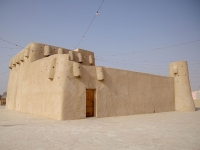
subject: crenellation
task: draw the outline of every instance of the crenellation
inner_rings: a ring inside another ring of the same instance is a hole
[[[81,49],[77,49],[73,51],[71,51],[71,50],[58,47],[48,45],[44,44],[36,43],[30,43],[29,45],[24,48],[24,49],[14,56],[17,64],[20,64],[20,60],[22,62],[26,62],[24,61],[29,60],[28,62],[30,63],[43,58],[48,57],[52,55],[59,54],[69,54],[70,58],[70,60],[76,62],[81,63],[85,65],[95,65],[94,60],[94,53],[86,50]],[[24,56],[23,57],[21,56],[22,52]]]
[[[24,62],[24,52],[21,52],[20,57],[20,61],[23,62]]]
[[[78,62],[81,63],[82,63],[83,59],[82,60],[82,55],[79,51],[78,53]]]
[[[44,56],[47,57],[51,55],[51,51],[49,46],[47,45],[45,45],[44,48]]]
[[[19,64],[20,64],[20,54],[18,53],[16,57],[16,63]]]
[[[94,58],[93,60],[92,55],[89,55],[89,64],[92,65],[93,65],[93,62]]]
[[[62,48],[58,48],[58,54],[63,54],[63,49]]]
[[[69,51],[68,54],[69,52],[70,60],[73,61],[74,59],[74,55],[76,55],[72,52],[74,51]]]
[[[30,50],[27,46],[24,50],[24,56],[28,58],[29,56]]]

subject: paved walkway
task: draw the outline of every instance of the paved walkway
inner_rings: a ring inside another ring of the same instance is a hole
[[[79,120],[61,121],[52,120],[8,110],[4,106],[0,106],[0,150],[10,150],[8,149],[16,150],[61,150],[59,149],[67,150],[67,149],[71,150],[75,149],[80,150],[115,150],[119,149],[121,150],[125,149],[136,150],[200,150],[200,108],[195,112],[171,112],[151,114],[137,115],[117,117],[99,118],[91,118]]]

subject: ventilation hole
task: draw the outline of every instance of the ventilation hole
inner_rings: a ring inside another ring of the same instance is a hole
[[[155,114],[155,109],[154,112]]]

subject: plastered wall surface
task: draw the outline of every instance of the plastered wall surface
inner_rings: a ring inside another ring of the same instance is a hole
[[[169,64],[169,76],[174,77],[174,81],[175,95],[175,110],[180,111],[195,111],[195,107],[193,99],[191,93],[191,91],[189,79],[188,66],[186,61],[181,61],[179,62],[173,62]]]
[[[94,113],[95,117],[104,117],[128,115],[149,113],[153,113],[171,111],[175,110],[175,82],[174,77],[167,77],[148,74],[130,71],[95,66],[94,53],[92,52],[80,49],[73,51],[66,49],[55,47],[43,44],[35,43],[31,43],[23,50],[18,53],[11,61],[9,65],[10,71],[8,90],[7,103],[6,108],[13,110],[29,113],[55,119],[59,120],[80,119],[86,118],[86,89],[95,89]],[[21,55],[18,61],[18,56],[19,54],[23,54],[23,61]]]
[[[64,119],[85,118],[85,89],[96,89],[96,117],[105,117],[126,115],[139,114],[159,112],[171,111],[175,111],[174,94],[174,83],[173,78],[158,76],[147,74],[116,69],[107,68],[103,68],[105,79],[102,81],[97,81],[96,68],[97,67],[83,66],[81,67],[83,76],[80,78],[74,78],[72,72],[69,71],[69,78],[67,82],[66,89],[70,92],[65,95],[67,100],[64,107],[69,107],[64,114],[65,114]],[[76,103],[74,103],[74,99],[77,99]],[[70,115],[73,110],[73,116]],[[78,93],[76,94],[69,94],[71,93]]]
[[[67,77],[66,74],[68,64],[71,60],[74,62],[78,62],[78,52],[83,56],[81,63],[85,65],[94,65],[94,54],[91,52],[85,50],[79,49],[74,52],[73,50],[70,57],[68,49],[67,51],[62,50],[62,54],[56,54],[60,48],[56,48],[52,46],[48,46],[49,50],[49,57],[44,56],[45,50],[45,44],[35,43],[30,43],[26,48],[19,52],[16,56],[12,58],[9,65],[10,71],[8,87],[8,99],[7,103],[6,108],[27,113],[29,113],[43,116],[60,120],[62,119],[63,97],[65,91],[64,87],[65,83]],[[24,60],[20,61],[19,57],[22,53]],[[90,63],[88,57],[92,57],[92,61]],[[53,76],[53,79],[50,79],[50,76]]]
[[[60,119],[61,113],[63,93],[64,89],[63,90],[64,79],[64,75],[62,75],[64,70],[59,68],[63,65],[59,65],[63,59],[65,59],[69,55],[67,54],[64,55],[58,54],[57,55],[61,55],[61,57],[57,56],[58,60],[56,65],[57,71],[55,74],[56,78],[54,78],[54,82],[48,78],[49,69],[49,65],[53,59],[56,55],[50,56],[52,57],[45,58],[41,61],[36,61],[29,64],[27,68],[23,71],[24,75],[23,77],[19,77],[15,76],[14,81],[14,86],[12,82],[10,87],[9,85],[9,89],[11,86],[9,97],[8,95],[9,102],[7,106],[7,108],[12,109],[23,112],[39,115],[45,116],[47,117]],[[22,70],[18,69],[23,66],[19,66],[19,68],[14,68],[11,72],[10,75],[15,75],[15,71],[20,71]],[[13,88],[13,86],[17,87],[18,88]],[[9,101],[12,100],[14,101]]]

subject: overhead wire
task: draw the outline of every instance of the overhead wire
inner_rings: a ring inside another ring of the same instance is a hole
[[[142,61],[144,60],[139,61],[129,60],[123,59],[125,60],[110,59],[108,60],[103,58],[98,58],[95,60],[100,61],[102,61],[114,64],[119,64],[124,66],[128,65],[126,66],[131,66],[143,68],[148,67],[148,68],[152,68],[160,70],[162,70],[162,68],[160,67],[158,68],[157,66],[166,66],[161,64],[155,64],[157,65],[153,64],[153,65],[148,62],[168,62],[168,63],[172,61],[147,61],[149,60],[145,61],[147,60]],[[171,46],[168,46],[160,48],[161,49],[167,48],[175,46],[177,46],[190,43],[200,41],[200,40],[196,40],[194,41],[186,42],[179,44],[175,44]],[[12,42],[5,40],[1,38],[0,39],[0,40],[4,41],[13,45],[23,48],[23,47],[16,44]],[[135,61],[136,62],[143,62],[143,64],[135,64]],[[134,62],[134,64],[133,63],[129,64],[127,64],[127,61],[129,61]],[[122,61],[126,62],[126,64],[121,64],[123,63],[119,62],[118,61]],[[98,10],[100,9],[103,3],[103,0],[102,2]],[[200,61],[200,60],[189,60],[192,61]],[[192,64],[190,62],[190,65],[194,65],[198,63]],[[7,56],[14,56],[12,55],[4,55]],[[140,51],[143,52],[148,52],[146,51]],[[4,57],[5,56],[0,56],[0,57]],[[88,31],[87,29],[85,33]],[[112,62],[115,61],[116,61],[118,62]],[[109,61],[111,60],[113,61]]]
[[[104,62],[107,63],[114,65],[119,65],[127,68],[127,67],[132,70],[134,69],[135,70],[139,70],[137,69],[147,72],[148,69],[148,73],[153,71],[163,71],[161,72],[166,71],[170,70],[168,69],[168,65],[164,65],[160,66],[152,64],[133,64],[125,63],[117,62],[109,61],[99,60]],[[198,71],[200,70],[193,70],[189,69],[189,73],[192,74],[200,74]],[[132,68],[129,68],[130,67]]]
[[[0,47],[0,48],[5,49],[19,49],[19,47],[14,47],[16,48],[10,47]]]
[[[165,66],[169,64],[152,64],[152,61],[139,61],[127,62],[124,60],[120,60],[126,63],[127,64],[133,65],[137,65],[152,66]],[[100,59],[96,58],[98,59],[94,59],[98,61],[109,62],[115,63],[119,64],[117,63],[123,63],[117,60],[114,60],[110,59],[112,60],[106,59]],[[188,61],[187,61],[189,65],[194,65],[199,63],[190,63],[189,59]],[[173,61],[165,61],[169,63]],[[160,62],[164,62],[162,61],[157,61]]]
[[[178,44],[176,44],[172,45],[159,48],[152,49],[152,50],[138,51],[133,52],[129,53],[114,54],[110,55],[106,55],[96,56],[96,57],[111,56],[126,55],[134,54],[139,53],[147,52],[158,51],[159,49],[159,51],[164,49],[168,49],[169,48],[178,46],[192,43],[197,42],[199,42],[200,40],[195,40],[193,41],[185,42]]]
[[[13,54],[9,55],[0,56],[1,57],[7,57],[15,55]]]
[[[21,46],[11,42],[1,38],[0,39],[1,40],[8,43],[16,46],[17,47],[24,48]]]
[[[4,74],[8,72],[10,72],[8,71],[10,70],[6,71],[2,73],[0,73],[0,75]]]
[[[151,50],[150,51],[152,51],[159,49],[163,49],[172,47],[177,46],[184,45],[182,44],[187,44],[195,42],[199,42],[200,40],[193,40],[195,41],[184,42],[180,44],[175,44],[170,46],[166,46],[164,47]],[[144,61],[147,62],[173,62],[171,61],[153,61],[155,60],[151,61],[147,60],[143,60],[137,61],[129,59],[118,60],[116,59],[111,59],[114,60],[121,61],[125,61],[140,62]],[[23,47],[18,45],[4,39],[0,38],[0,40],[4,41],[13,45],[15,45],[21,48],[25,48]],[[134,54],[132,53],[126,53],[122,54],[108,55],[102,55],[105,56],[114,56],[121,55]],[[135,53],[150,52],[148,51],[150,50],[145,50],[147,51],[138,51],[133,53]],[[98,10],[102,7],[101,6],[102,5],[104,0],[103,0],[101,4]],[[96,58],[96,60],[101,59],[106,59],[104,58]],[[200,60],[189,60],[192,61],[200,61]],[[7,55],[3,55],[5,56],[0,56],[0,57],[9,56]],[[98,57],[100,56],[95,56]],[[111,60],[110,58],[109,60]]]
[[[154,63],[163,62],[174,62],[172,60],[168,61],[170,60],[166,61],[168,60],[160,60],[162,61],[158,60],[157,61],[153,60],[140,60],[126,59],[119,59],[105,58],[96,58],[96,60],[103,59],[101,60],[106,60],[110,59],[108,60],[121,61],[125,61],[138,62],[156,62]],[[200,61],[200,59],[198,60],[186,60],[189,61]]]
[[[85,36],[92,24],[95,19],[98,15],[100,9],[104,1],[105,0],[102,0],[102,1],[97,11],[89,25],[81,38],[75,47],[75,50],[81,42],[85,37]]]

